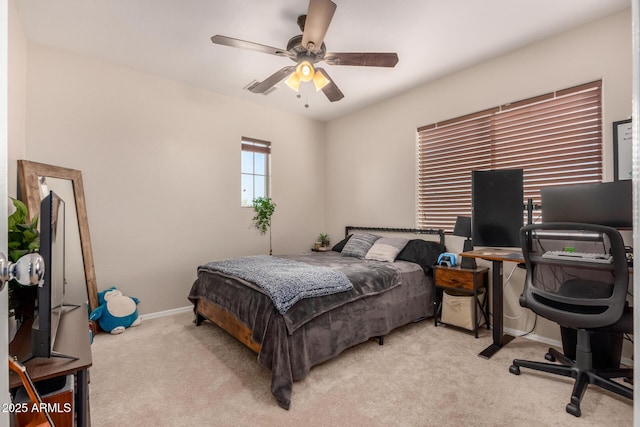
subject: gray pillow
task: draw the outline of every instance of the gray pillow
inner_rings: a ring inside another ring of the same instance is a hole
[[[375,242],[365,256],[365,259],[389,262],[393,262],[397,256],[406,245],[409,239],[396,237],[383,237],[375,241]]]
[[[341,253],[342,256],[347,256],[354,257],[362,259],[373,245],[381,236],[367,233],[354,233],[345,245]]]

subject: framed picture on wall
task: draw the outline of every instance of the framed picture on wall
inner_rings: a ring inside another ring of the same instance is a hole
[[[613,138],[614,156],[614,181],[632,179],[632,126],[631,119],[613,122]]]

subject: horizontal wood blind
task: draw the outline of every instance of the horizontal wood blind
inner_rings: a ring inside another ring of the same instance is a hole
[[[471,171],[494,169],[524,169],[524,200],[531,198],[535,204],[540,205],[540,188],[551,185],[579,183],[601,182],[602,171],[601,80],[583,85],[508,104],[462,117],[418,128],[417,155],[418,166],[417,187],[417,228],[441,228],[452,232],[456,216],[471,216]]]
[[[241,146],[242,151],[253,152],[258,152],[268,154],[270,154],[270,149],[271,143],[268,141],[264,141],[252,138],[242,137],[242,148]]]

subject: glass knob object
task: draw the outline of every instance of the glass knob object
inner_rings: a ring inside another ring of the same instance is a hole
[[[4,254],[0,252],[0,291],[2,291],[7,282],[12,279],[16,279],[22,286],[40,286],[44,283],[45,265],[44,259],[38,253],[30,253],[23,256],[15,263],[9,262]]]

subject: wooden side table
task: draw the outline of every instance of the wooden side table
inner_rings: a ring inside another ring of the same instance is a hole
[[[488,275],[489,268],[485,267],[479,267],[472,269],[462,268],[459,266],[447,267],[449,266],[435,266],[434,273],[435,277],[436,295],[434,303],[434,325],[437,326],[439,322],[438,318],[441,314],[443,297],[442,293],[446,290],[454,290],[461,293],[473,296],[472,322],[474,335],[477,339],[480,320],[478,316],[478,308],[480,309],[481,317],[484,317],[487,329],[491,328],[488,318],[488,297],[487,293]],[[484,300],[480,302],[479,295],[479,291],[484,288]]]
[[[60,353],[71,355],[78,359],[69,359],[56,357],[31,359],[24,364],[33,382],[37,382],[69,375],[74,375],[76,384],[73,409],[77,427],[90,427],[89,380],[89,369],[92,365],[91,345],[89,335],[88,307],[84,304],[63,314],[60,320],[56,337],[54,350]],[[31,332],[31,321],[24,323],[9,346],[9,354],[18,358],[18,360],[23,359],[30,354],[31,350],[30,336]],[[9,390],[15,390],[22,384],[19,376],[13,372],[9,372]],[[57,427],[66,425],[54,421]],[[59,415],[55,413],[51,415]]]

